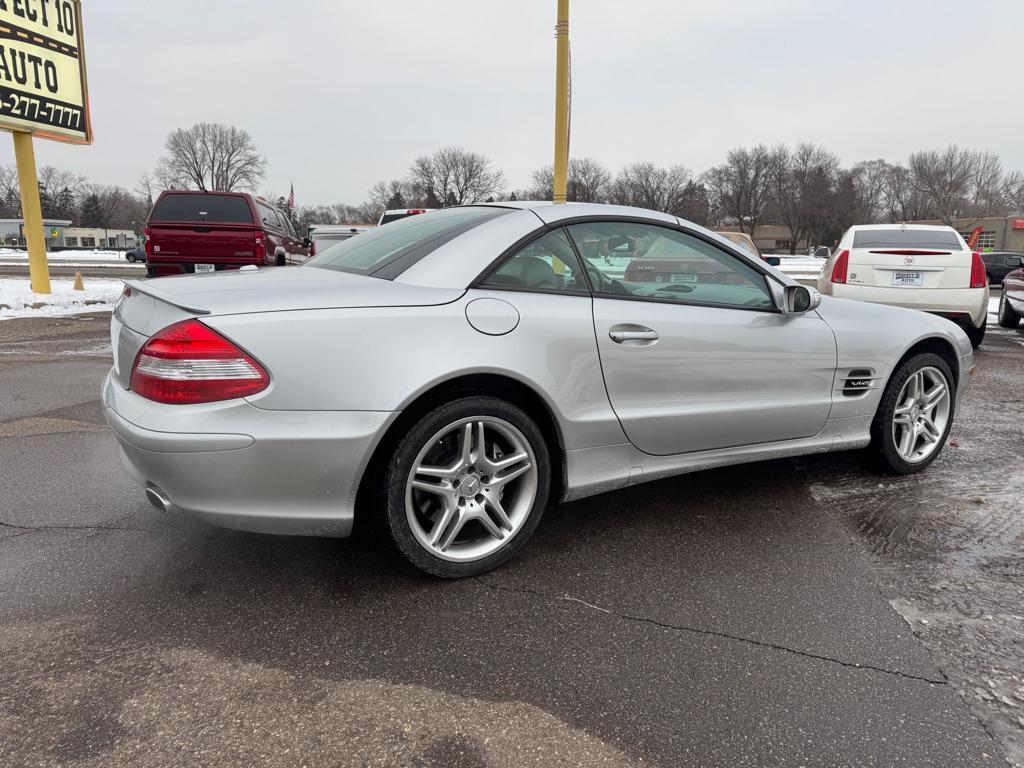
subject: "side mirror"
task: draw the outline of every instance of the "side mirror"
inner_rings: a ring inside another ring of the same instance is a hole
[[[765,262],[769,265],[774,267],[778,267],[781,263],[781,258],[772,256],[764,257]]]
[[[800,285],[788,285],[784,287],[783,300],[783,314],[792,315],[801,314],[815,309],[820,305],[821,295],[816,289]]]
[[[1015,268],[1019,268],[1024,266],[1024,258],[1017,256],[1013,256],[1011,257],[1007,257],[1004,262],[1005,266]]]
[[[813,256],[817,258],[826,259],[826,260],[830,257],[831,253],[830,249],[825,246],[820,246],[814,249]]]
[[[302,239],[302,245],[304,248],[308,248],[312,247],[312,240],[307,237]]]
[[[635,241],[625,236],[610,236],[608,243],[609,250],[616,250],[621,249],[625,246],[624,250],[628,252],[633,252],[635,249]]]

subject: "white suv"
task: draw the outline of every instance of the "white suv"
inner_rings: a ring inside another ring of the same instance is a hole
[[[844,235],[824,266],[818,280],[818,291],[827,295],[916,309],[944,316],[961,325],[976,349],[981,343],[986,331],[989,295],[985,265],[980,255],[970,250],[961,236],[952,227],[902,224],[852,226]]]

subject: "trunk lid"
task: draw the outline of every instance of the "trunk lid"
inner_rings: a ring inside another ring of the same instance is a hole
[[[929,288],[933,289],[968,288],[970,284],[972,252],[963,250],[945,250],[933,248],[878,247],[854,248],[849,251],[848,284],[886,288]]]
[[[466,292],[462,289],[429,288],[332,270],[309,267],[276,267],[247,271],[231,271],[126,281],[127,290],[117,304],[111,323],[111,338],[116,379],[126,390],[129,386],[132,366],[139,351],[148,338],[169,325],[189,318],[257,312],[280,312],[322,309],[399,306],[408,307],[445,304],[456,300]]]

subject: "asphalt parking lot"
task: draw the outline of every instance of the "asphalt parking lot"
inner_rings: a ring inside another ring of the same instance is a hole
[[[810,457],[694,474],[550,509],[525,553],[500,571],[456,584],[425,579],[367,541],[267,537],[220,530],[155,512],[120,467],[113,438],[103,422],[97,391],[110,362],[106,315],[4,321],[0,335],[0,766],[369,766],[661,765],[665,766],[1024,765],[1024,474],[1022,456],[1024,332],[993,329],[977,358],[978,374],[943,455],[924,475],[896,479],[874,473],[857,454]]]

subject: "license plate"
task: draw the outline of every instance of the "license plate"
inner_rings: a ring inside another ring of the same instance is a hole
[[[892,286],[923,286],[923,274],[920,272],[894,272],[892,278]]]
[[[211,272],[215,271],[215,264],[194,264],[195,272],[198,273],[207,272]]]
[[[677,283],[697,283],[697,274],[679,273],[673,273],[670,278],[670,282]]]

